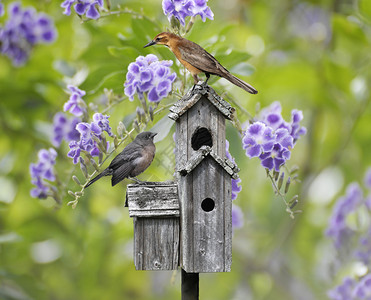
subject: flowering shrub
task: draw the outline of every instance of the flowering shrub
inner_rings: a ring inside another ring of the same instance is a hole
[[[342,244],[342,242],[347,236],[351,234],[351,229],[347,226],[346,219],[347,215],[355,211],[363,202],[363,198],[362,191],[360,187],[357,183],[352,183],[347,187],[346,195],[338,199],[334,208],[332,215],[329,220],[329,224],[325,234],[333,239],[335,246],[339,248]]]
[[[325,233],[329,237],[333,240],[335,246],[338,251],[348,251],[348,242],[351,238],[359,236],[358,244],[355,249],[349,249],[353,252],[347,254],[347,261],[350,261],[349,257],[362,263],[369,270],[370,266],[371,248],[371,226],[369,225],[367,230],[356,230],[351,228],[348,221],[349,214],[357,214],[360,210],[365,209],[369,211],[369,201],[371,194],[370,175],[371,177],[371,168],[369,168],[364,179],[365,186],[368,191],[368,195],[364,196],[361,188],[358,183],[351,183],[347,188],[345,196],[340,197],[336,202]],[[328,292],[329,298],[335,300],[347,300],[370,299],[371,295],[371,274],[369,272],[358,280],[349,277],[345,277],[342,283]]]
[[[80,155],[82,150],[88,152],[92,156],[98,156],[102,148],[106,152],[109,146],[109,144],[105,139],[103,131],[107,132],[109,136],[113,136],[108,120],[109,116],[98,113],[93,114],[93,122],[90,123],[82,122],[76,125],[76,129],[80,134],[80,140],[76,142],[77,141],[71,141],[69,145],[70,149],[69,153],[67,155],[68,157],[73,158],[73,163],[76,164],[79,160]]]
[[[208,17],[211,21],[214,15],[210,8],[207,5],[207,0],[163,0],[162,5],[164,14],[167,15],[169,22],[173,16],[174,17],[179,20],[182,26],[185,26],[185,18],[189,16],[192,17],[199,15],[204,23]]]
[[[73,118],[68,118],[65,113],[59,112],[54,116],[53,121],[53,132],[52,143],[55,147],[59,147],[63,139],[67,141],[67,142],[74,141],[78,141],[80,138],[80,134],[76,129],[76,125],[82,121],[78,118],[77,117]]]
[[[32,6],[24,10],[18,2],[14,2],[8,6],[8,19],[4,27],[0,27],[0,52],[10,58],[15,66],[21,66],[28,60],[31,52],[35,45],[45,43],[52,43],[56,38],[57,33],[52,20],[45,13],[37,13]],[[3,7],[0,3],[0,16],[2,13]]]
[[[63,109],[64,111],[68,111],[72,114],[78,117],[83,115],[86,111],[86,105],[83,99],[82,98],[86,93],[85,91],[81,90],[74,86],[70,85],[67,86],[71,94],[69,99],[64,105]]]
[[[137,57],[136,61],[129,64],[125,85],[125,93],[132,102],[136,93],[141,100],[146,92],[149,102],[159,102],[160,100],[168,95],[172,88],[172,84],[176,78],[176,73],[171,73],[170,68],[169,67],[174,63],[171,61],[159,61],[155,55],[149,54],[150,55]]]
[[[74,9],[77,14],[81,16],[85,14],[87,18],[92,19],[96,19],[100,17],[100,12],[99,14],[98,8],[103,8],[103,4],[104,4],[103,0],[65,0],[61,5],[62,8],[65,8],[64,13],[66,15],[70,15],[71,13],[71,7],[74,3]]]
[[[32,189],[30,193],[32,197],[38,198],[42,199],[47,198],[50,190],[50,186],[44,180],[53,181],[55,180],[54,168],[55,162],[57,155],[56,151],[52,148],[48,149],[50,150],[42,149],[38,152],[38,162],[35,164],[31,163],[30,167],[31,181],[32,184],[36,185],[36,187]]]
[[[232,230],[237,229],[242,227],[244,222],[244,216],[242,211],[239,206],[238,206],[234,204],[232,206]],[[232,183],[231,181],[232,186],[232,190],[231,192],[232,196],[232,200],[236,200],[238,193],[242,191],[242,186],[240,185],[241,181],[241,178],[235,179],[232,178]],[[230,160],[235,163],[234,159],[231,155],[229,151],[229,142],[230,141],[226,140],[226,157]]]
[[[281,166],[285,164],[286,161],[290,159],[292,149],[299,138],[306,133],[306,129],[300,126],[300,122],[303,118],[302,112],[294,109],[291,114],[292,115],[290,124],[283,120],[281,113],[281,106],[279,102],[274,102],[267,108],[262,110],[259,117],[259,121],[250,124],[247,128],[242,139],[243,147],[246,151],[246,155],[250,158],[258,156],[263,167],[269,170],[273,169],[278,172]]]

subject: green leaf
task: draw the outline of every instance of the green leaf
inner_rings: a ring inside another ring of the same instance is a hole
[[[128,60],[128,57],[135,59],[138,55],[142,54],[135,48],[130,46],[125,47],[109,46],[107,48],[109,53],[113,56],[121,59]]]
[[[231,50],[231,51],[224,48],[220,49],[219,48],[216,54],[215,53],[215,58],[225,67],[228,69],[238,64],[239,63],[247,61],[251,56],[251,55],[246,52],[244,52],[236,50]]]

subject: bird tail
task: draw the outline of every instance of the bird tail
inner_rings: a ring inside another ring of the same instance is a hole
[[[86,188],[101,178],[105,176],[112,175],[111,169],[110,171],[108,168],[106,169],[99,174],[88,182],[86,186],[85,184],[85,188]]]
[[[228,72],[229,73],[225,73],[223,77],[230,81],[232,83],[248,92],[252,94],[257,94],[258,92],[256,89],[247,83],[240,79]]]

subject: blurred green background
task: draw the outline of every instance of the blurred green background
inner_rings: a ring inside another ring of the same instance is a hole
[[[284,117],[289,120],[291,110],[295,108],[303,111],[308,134],[299,140],[293,151],[289,166],[298,165],[301,183],[291,186],[289,196],[299,194],[300,202],[297,207],[303,211],[293,220],[289,217],[281,200],[276,197],[264,170],[257,159],[250,160],[245,156],[237,130],[228,124],[227,137],[231,141],[230,150],[241,170],[242,190],[235,202],[244,212],[244,227],[234,232],[232,273],[200,274],[200,299],[270,299],[274,300],[301,299],[326,299],[326,291],[337,283],[342,274],[336,274],[329,262],[336,255],[331,243],[323,234],[334,202],[350,181],[361,181],[366,168],[371,165],[371,111],[370,104],[371,60],[371,0],[300,1],[278,0],[243,1],[239,0],[220,1],[210,0],[208,4],[214,13],[214,21],[202,22],[198,17],[188,37],[215,55],[225,66],[258,89],[260,94],[252,96],[222,79],[213,79],[210,83],[220,95],[225,92],[240,106],[235,114],[242,123],[249,118],[244,109],[254,115],[258,103],[264,107],[277,100],[282,104]],[[30,197],[29,163],[37,161],[37,150],[50,147],[51,121],[55,113],[61,110],[68,97],[63,90],[68,82],[81,83],[80,88],[87,91],[86,101],[101,104],[103,89],[108,88],[122,95],[127,67],[137,56],[153,53],[164,59],[176,59],[165,47],[142,48],[150,39],[170,25],[161,9],[161,1],[111,1],[112,10],[127,7],[148,17],[142,18],[129,13],[104,17],[97,21],[81,22],[77,15],[65,16],[59,1],[22,1],[23,6],[32,5],[38,10],[46,12],[54,19],[59,37],[54,44],[36,46],[26,66],[15,68],[6,56],[0,57],[0,299],[180,299],[180,272],[155,272],[135,271],[132,257],[133,235],[132,222],[124,205],[126,181],[111,189],[109,179],[104,179],[87,190],[75,210],[65,204],[72,199],[66,195],[60,208],[56,209],[52,200],[39,200]],[[155,181],[171,179],[173,171],[172,133],[158,144],[155,162],[140,178]],[[59,151],[57,167],[61,181],[70,189],[77,190],[77,186],[70,178],[72,173],[80,177],[81,173],[65,155],[68,147],[65,142]],[[134,112],[139,102],[123,102],[109,111],[111,124],[114,130],[118,123]],[[167,114],[166,110],[148,125],[148,129]],[[175,63],[174,71],[183,72]],[[5,23],[6,15],[0,18],[0,23]],[[193,82],[188,74],[188,88]],[[1,1],[6,5],[12,1]]]

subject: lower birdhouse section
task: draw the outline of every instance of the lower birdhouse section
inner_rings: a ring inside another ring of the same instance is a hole
[[[137,184],[131,184],[127,186],[126,202],[129,208],[129,216],[133,217],[134,227],[134,263],[137,270],[174,270],[178,268],[179,264],[179,240],[180,236],[179,227],[179,210],[178,187],[177,183],[169,182],[153,182],[155,183]]]

